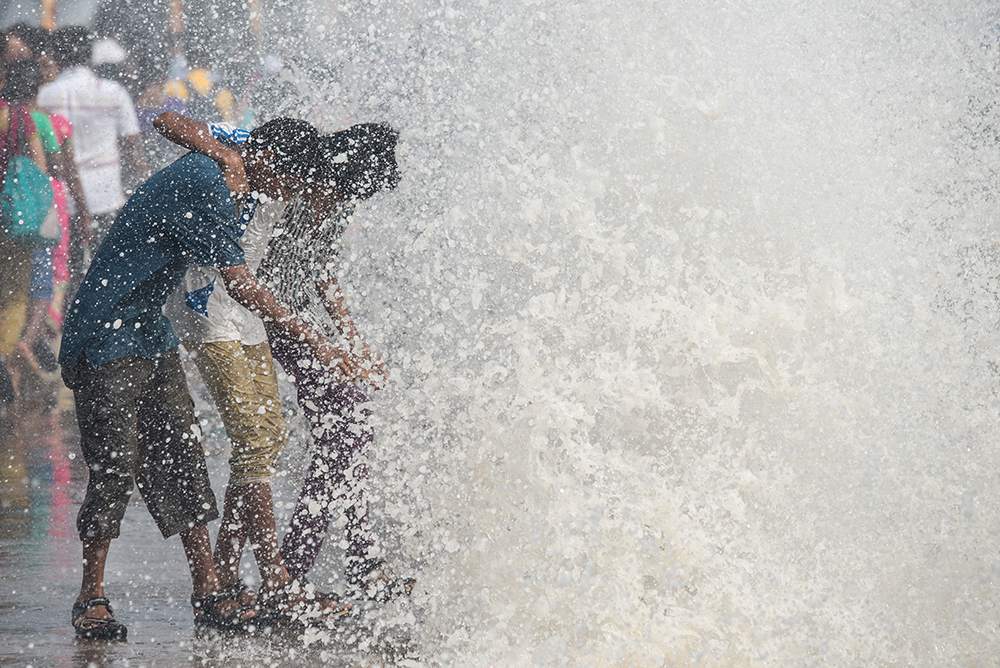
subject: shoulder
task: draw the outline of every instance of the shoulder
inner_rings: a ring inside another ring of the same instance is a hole
[[[51,100],[61,95],[64,87],[61,83],[59,78],[50,83],[44,85],[39,88],[38,96],[39,104],[43,104],[43,100]]]
[[[66,90],[74,88],[84,87],[96,83],[98,77],[87,66],[74,66],[61,72],[52,83],[47,85],[54,88]]]
[[[217,202],[220,205],[229,198],[229,192],[219,167],[210,159],[194,152],[180,158],[155,174],[139,187],[133,197],[139,196],[144,203],[166,206],[168,202],[192,204],[201,202],[210,206]]]
[[[220,167],[211,159],[201,154],[192,152],[180,158],[162,171],[169,176],[174,183],[188,183],[193,186],[212,191],[216,185],[225,186],[225,181]],[[225,188],[225,193],[228,194],[228,188]]]
[[[113,80],[105,78],[98,78],[99,85],[107,91],[117,96],[121,96],[123,95],[131,100],[131,97],[123,85]]]
[[[31,110],[30,115],[35,124],[37,129],[49,133],[54,133],[53,126],[49,114],[41,109]]]
[[[114,101],[121,106],[133,107],[132,98],[123,85],[110,79],[102,78],[97,78],[97,84],[101,95]]]
[[[86,74],[90,71],[81,67],[74,67],[60,73],[55,80],[40,87],[38,95],[39,104],[45,104],[55,102],[65,102],[70,93],[85,93],[93,88],[91,78]],[[96,75],[92,78],[97,80]]]
[[[227,226],[235,223],[236,216],[231,196],[220,169],[214,162],[198,154],[188,154],[158,172],[139,187],[129,200],[120,217],[128,210],[128,217],[153,218],[169,222],[176,236],[183,237],[197,236],[206,225]]]
[[[59,136],[61,141],[67,137],[72,136],[72,125],[65,117],[57,113],[50,113],[49,117],[54,129]]]

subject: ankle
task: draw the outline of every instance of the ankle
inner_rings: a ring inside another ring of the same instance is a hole
[[[240,579],[238,573],[220,573],[218,576],[218,588],[221,589],[228,587],[237,583]]]
[[[84,592],[81,592],[76,601],[77,603],[96,598],[106,598],[104,591],[103,590],[96,590]]]

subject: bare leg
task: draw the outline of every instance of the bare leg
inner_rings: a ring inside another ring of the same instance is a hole
[[[212,556],[209,533],[205,524],[180,534],[191,574],[193,586],[193,593],[195,597],[204,597],[215,593],[220,587]],[[225,617],[232,614],[242,606],[236,600],[226,599],[215,603],[213,612],[220,617]],[[244,621],[251,619],[255,614],[253,610],[247,609],[239,618]]]
[[[249,539],[261,576],[261,595],[264,600],[278,595],[283,604],[278,605],[295,609],[309,600],[306,591],[300,588],[282,592],[283,587],[291,582],[292,578],[286,569],[278,548],[271,490],[268,483],[249,483],[241,485],[230,485],[226,492],[222,525],[216,545],[215,560],[218,569],[220,586],[226,587],[236,582],[239,576],[239,563],[245,542]],[[351,606],[338,604],[333,598],[319,602],[325,613],[334,613],[347,610]],[[245,606],[248,601],[241,601]]]
[[[242,553],[247,537],[247,527],[244,515],[247,510],[241,495],[237,492],[238,486],[228,485],[225,494],[223,516],[217,539],[214,556],[214,560],[221,587],[226,587],[236,582],[239,577],[239,569]]]
[[[291,580],[283,562],[278,548],[271,490],[267,483],[250,483],[242,485],[230,485],[226,490],[223,519],[216,546],[215,557],[221,587],[235,583],[239,576],[239,564],[245,542],[248,538],[260,571],[263,591],[273,592]]]
[[[83,542],[83,574],[80,595],[72,610],[72,623],[78,637],[90,640],[112,640],[123,641],[127,639],[127,628],[112,617],[112,609],[104,594],[103,582],[106,559],[111,539],[95,539]]]
[[[219,587],[219,583],[212,558],[209,533],[206,525],[202,525],[179,534],[181,539],[191,574],[194,596],[203,597],[215,592]]]
[[[80,593],[77,602],[81,602],[91,598],[105,596],[103,584],[106,560],[111,541],[111,539],[97,539],[83,542],[82,573],[82,581]],[[105,606],[95,606],[87,611],[85,617],[98,619],[113,617]]]

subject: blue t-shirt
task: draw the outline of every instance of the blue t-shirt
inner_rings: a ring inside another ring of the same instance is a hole
[[[162,307],[171,293],[181,282],[189,265],[230,266],[245,264],[244,253],[237,242],[245,229],[218,165],[203,155],[191,152],[148,179],[129,199],[116,218],[93,261],[66,317],[59,359],[61,365],[73,367],[82,352],[94,368],[126,356],[156,359],[179,344],[168,319],[162,312]]]

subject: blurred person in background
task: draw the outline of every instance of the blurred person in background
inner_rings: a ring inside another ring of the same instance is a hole
[[[92,225],[73,155],[72,127],[67,118],[49,112],[48,117],[57,136],[60,147],[54,163],[50,160],[50,171],[56,180],[53,184],[56,204],[69,204],[66,211],[60,210],[60,222],[63,228],[63,237],[51,251],[54,297],[48,312],[57,332],[61,328],[63,298],[69,282],[69,248],[71,237],[81,238],[88,244],[93,234]],[[21,25],[15,34],[22,47],[8,51],[22,58],[31,56],[40,66],[43,85],[50,83],[59,75],[59,68],[53,54],[54,33],[44,29]],[[32,107],[33,118],[45,111],[36,104]],[[67,203],[64,193],[69,192],[72,196]],[[71,227],[76,227],[71,235]]]
[[[91,64],[92,69],[100,78],[110,80],[120,84],[128,91],[131,97],[135,97],[136,78],[134,66],[127,62],[128,54],[114,38],[102,38],[94,41],[92,49]]]
[[[78,219],[85,235],[90,229],[90,220],[76,168],[72,159],[71,126],[65,118],[45,111],[37,105],[36,97],[42,80],[42,67],[36,59],[24,59],[8,64],[3,97],[30,110],[45,154],[56,209],[62,233],[57,250],[67,251],[69,232],[69,216],[67,193],[71,194],[78,211],[82,212]],[[61,309],[52,309],[55,292],[54,268],[52,260],[53,248],[37,248],[32,251],[27,322],[17,347],[20,358],[27,363],[27,369],[43,380],[54,380],[58,366],[46,333],[46,318],[53,312],[61,313]],[[57,335],[62,321],[56,315],[51,322],[51,335]],[[65,283],[65,266],[61,265],[60,282]]]
[[[2,54],[4,63],[15,62],[19,60],[29,59],[34,56],[33,44],[38,40],[38,33],[45,32],[39,28],[33,27],[23,23],[18,23],[3,31],[4,36]]]
[[[7,236],[0,225],[0,407],[7,408],[16,399],[10,365],[10,360],[20,338],[26,319],[31,271],[31,248]],[[46,160],[39,135],[28,109],[0,97],[0,182],[5,181],[10,163],[16,155],[27,155],[41,170],[46,171]],[[0,69],[0,91],[6,86],[6,66]],[[4,35],[4,52],[6,55],[6,35]]]
[[[215,65],[212,54],[208,48],[196,44],[188,47],[185,57],[187,70],[182,77],[169,82],[166,93],[183,101],[190,116],[212,123],[236,123],[235,97],[226,85],[222,72]]]
[[[123,184],[123,165],[128,165],[134,180],[143,180],[149,176],[149,171],[134,106],[126,90],[118,83],[99,77],[89,66],[92,53],[92,37],[84,27],[76,26],[56,31],[53,40],[53,52],[61,70],[55,80],[39,89],[38,105],[69,119],[74,131],[74,156],[94,230],[93,247],[98,246],[125,200]],[[84,238],[74,238],[70,246],[70,285],[65,296],[69,305],[86,269]]]
[[[152,171],[158,171],[180,157],[185,152],[182,147],[161,135],[152,124],[161,113],[170,112],[180,115],[186,115],[187,109],[185,101],[179,96],[177,87],[173,85],[170,76],[172,65],[171,60],[165,56],[147,56],[139,61],[136,68],[138,80],[146,84],[136,99],[137,112],[144,145]]]

